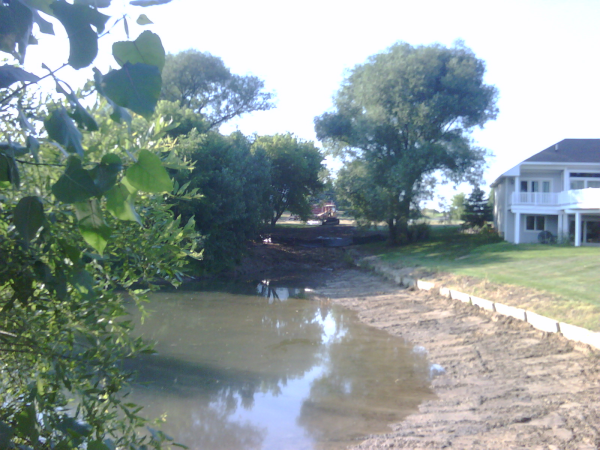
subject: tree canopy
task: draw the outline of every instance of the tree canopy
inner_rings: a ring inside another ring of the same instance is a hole
[[[178,102],[179,106],[188,108],[201,115],[205,119],[208,129],[218,128],[222,124],[234,118],[250,112],[268,110],[274,107],[272,102],[273,94],[264,90],[264,82],[256,76],[248,75],[244,76],[233,74],[225,65],[221,58],[194,49],[190,49],[179,53],[167,55],[163,75],[163,83],[161,97],[166,100]]]
[[[238,132],[226,137],[214,131],[203,133],[194,131],[185,136],[180,136],[176,146],[180,156],[190,161],[193,165],[193,169],[179,171],[175,177],[179,184],[198,191],[200,196],[194,199],[175,199],[175,212],[182,217],[183,223],[194,217],[197,231],[203,236],[203,260],[197,264],[203,271],[216,272],[229,268],[239,262],[246,249],[247,242],[256,237],[266,218],[270,216],[268,194],[270,187],[270,164],[264,154],[250,152],[251,143],[249,139]]]
[[[197,257],[194,220],[183,223],[175,217],[165,199],[179,196],[185,190],[174,183],[167,169],[187,167],[172,151],[168,120],[154,111],[160,94],[165,53],[159,36],[147,30],[131,41],[129,36],[113,45],[112,54],[119,67],[104,74],[94,68],[88,74],[94,80],[75,90],[60,77],[62,67],[50,58],[43,63],[44,77],[24,70],[27,45],[37,41],[32,33],[52,34],[55,26],[63,26],[69,40],[56,45],[69,45],[68,65],[77,70],[87,69],[98,56],[98,40],[106,29],[129,20],[128,16],[111,18],[98,10],[111,4],[110,0],[83,1],[45,0],[14,0],[0,3],[0,49],[9,59],[0,66],[0,222],[0,445],[1,449],[84,448],[97,450],[159,448],[167,438],[162,432],[138,433],[148,422],[139,415],[140,408],[125,401],[122,390],[132,375],[123,370],[123,360],[152,350],[142,339],[132,337],[124,295],[139,305],[158,280],[179,284],[187,257]],[[38,93],[40,79],[52,79],[55,90]],[[131,5],[148,6],[170,0],[133,0]],[[140,15],[137,24],[149,24],[147,16]]]
[[[257,138],[252,147],[254,153],[264,153],[270,165],[270,189],[268,198],[271,215],[270,219],[272,227],[286,210],[299,216],[304,220],[308,218],[311,212],[310,198],[319,192],[323,187],[323,182],[320,176],[321,171],[324,167],[322,163],[324,157],[311,141],[304,141],[288,133],[271,136],[262,136]]]
[[[390,243],[400,243],[406,240],[411,208],[418,208],[418,201],[430,187],[431,176],[439,170],[452,181],[465,180],[473,181],[480,178],[486,151],[475,146],[470,137],[471,130],[496,117],[496,88],[484,83],[485,64],[460,42],[450,49],[438,44],[414,47],[402,42],[391,47],[385,52],[370,57],[365,64],[356,66],[345,80],[334,98],[334,110],[315,118],[316,135],[335,154],[344,156],[349,160],[362,160],[360,183],[365,183],[365,177],[380,190],[378,207],[369,206],[369,215],[378,210],[377,220],[388,222]]]

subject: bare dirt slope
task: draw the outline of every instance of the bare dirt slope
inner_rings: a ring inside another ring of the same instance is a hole
[[[370,273],[358,270],[341,269],[334,272],[324,287],[318,288],[318,294],[359,312],[362,321],[385,330],[427,350],[431,362],[442,366],[446,372],[433,379],[432,386],[439,399],[422,403],[419,412],[392,426],[393,432],[371,438],[355,448],[366,449],[401,448],[514,449],[600,449],[600,356],[583,349],[575,350],[572,344],[559,336],[540,332],[526,324],[428,293],[402,289]]]
[[[579,347],[557,335],[540,332],[525,323],[425,292],[405,290],[371,273],[354,268],[351,255],[356,255],[360,248],[315,248],[303,245],[321,235],[346,237],[356,232],[349,227],[318,227],[310,229],[278,229],[270,243],[254,244],[244,262],[233,275],[249,279],[267,278],[286,284],[300,280],[303,285],[315,287],[319,295],[358,311],[361,320],[426,349],[431,363],[441,365],[445,372],[433,379],[432,388],[439,398],[421,404],[419,411],[400,423],[392,424],[390,433],[372,437],[354,448],[361,449],[583,449],[600,449],[600,355]],[[483,297],[501,301],[494,296],[503,293],[496,285],[477,292]],[[531,294],[525,289],[513,290],[509,293],[522,299]]]

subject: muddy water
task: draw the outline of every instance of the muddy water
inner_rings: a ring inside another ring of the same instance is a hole
[[[317,301],[293,298],[302,292],[259,285],[252,296],[219,292],[187,292],[155,294],[149,309],[154,311],[141,327],[142,336],[157,341],[157,353],[134,362],[140,378],[131,395],[131,400],[146,407],[145,415],[153,418],[166,414],[167,422],[163,430],[191,449],[307,449],[332,449],[343,448],[369,434],[389,432],[388,423],[397,422],[416,409],[422,400],[433,397],[428,387],[429,368],[425,357],[399,339],[379,330],[360,324],[352,311]]]

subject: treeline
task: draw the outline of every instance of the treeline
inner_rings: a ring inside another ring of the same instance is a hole
[[[274,225],[284,211],[289,211],[306,220],[310,214],[309,199],[319,193],[323,186],[323,156],[312,142],[304,141],[288,133],[271,136],[245,136],[238,131],[227,136],[219,132],[219,127],[232,119],[247,113],[272,109],[272,94],[263,90],[263,81],[253,76],[232,75],[220,58],[193,49],[174,55],[167,55],[164,71],[164,80],[156,115],[168,123],[168,136],[173,139],[172,151],[192,165],[191,169],[173,172],[174,179],[182,186],[197,193],[194,199],[175,200],[173,210],[176,216],[181,216],[184,223],[193,218],[202,240],[203,258],[195,266],[195,273],[201,270],[213,273],[233,266],[239,262],[249,240],[257,238],[261,229]]]

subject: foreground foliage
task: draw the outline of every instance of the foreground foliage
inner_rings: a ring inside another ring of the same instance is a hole
[[[0,5],[0,50],[15,58],[0,67],[0,108],[3,140],[0,144],[0,445],[4,449],[70,449],[109,450],[117,448],[160,448],[168,438],[158,430],[139,431],[148,422],[139,415],[140,407],[127,403],[122,394],[130,376],[121,369],[123,360],[151,350],[142,340],[131,338],[126,294],[130,303],[141,304],[148,289],[159,279],[178,284],[186,257],[199,257],[195,250],[196,234],[194,222],[177,220],[165,200],[184,191],[173,182],[166,169],[183,169],[187,165],[171,152],[172,142],[167,133],[169,124],[153,112],[160,94],[165,53],[158,35],[146,30],[135,39],[114,43],[112,53],[119,67],[104,74],[94,68],[88,75],[95,80],[82,89],[74,89],[59,78],[60,70],[44,67],[57,88],[49,97],[36,91],[40,76],[21,68],[33,30],[52,35],[54,26],[64,26],[69,39],[69,65],[76,70],[89,67],[97,56],[99,35],[117,22],[97,9],[110,6],[110,0],[68,3],[62,0],[14,0]],[[131,3],[142,7],[158,3],[151,0],[136,0]],[[91,111],[82,105],[97,95],[98,100]],[[150,23],[144,14],[136,22]]]

